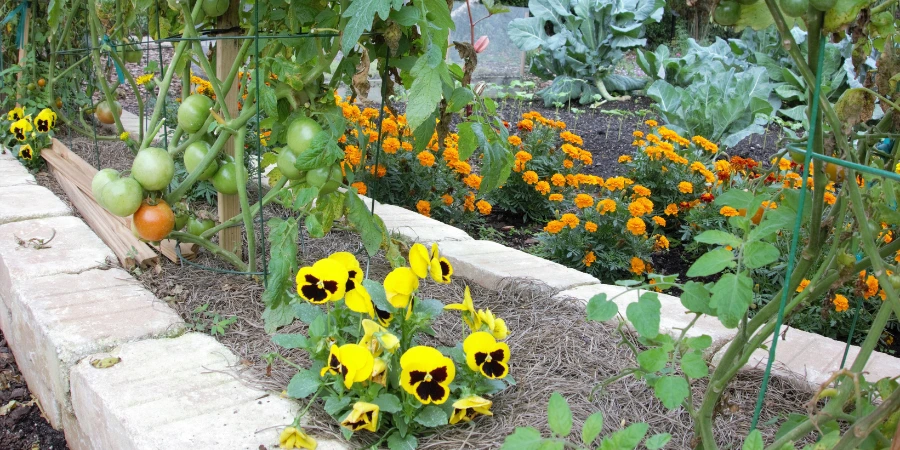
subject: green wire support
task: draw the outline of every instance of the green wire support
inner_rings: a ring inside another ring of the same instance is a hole
[[[750,429],[756,429],[771,375],[771,370],[775,359],[778,340],[783,322],[786,304],[789,296],[789,289],[784,288],[781,297],[767,363],[757,400]],[[819,105],[819,100],[821,93],[824,54],[825,44],[821,39],[819,43],[816,83],[812,101],[810,127],[803,169],[803,180],[807,180],[809,176],[809,169],[813,154],[814,136],[816,132],[816,123],[815,119],[818,115]],[[801,189],[797,216],[795,221],[785,276],[784,287],[789,286],[796,259],[807,189]]]
[[[857,302],[855,310],[855,314],[850,327],[849,334],[845,348],[840,365],[840,369],[844,369],[851,345],[851,342],[854,334],[857,323],[859,318],[863,303],[862,299],[857,298]]]

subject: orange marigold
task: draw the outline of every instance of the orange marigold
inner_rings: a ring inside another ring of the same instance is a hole
[[[641,218],[637,217],[632,217],[627,221],[626,228],[634,235],[642,235],[646,234],[646,224]]]
[[[550,186],[548,182],[544,181],[539,181],[535,186],[535,190],[544,195],[545,195],[550,192],[551,187]]]
[[[658,122],[654,120],[650,119],[652,120],[647,120],[644,122],[647,126],[651,127],[655,127],[658,126]]]
[[[632,189],[634,193],[642,197],[647,197],[651,195],[651,193],[650,189],[638,184],[633,186]]]
[[[564,195],[556,193],[558,194],[551,194],[548,198],[549,201],[560,202],[565,198],[562,196]]]
[[[836,294],[832,302],[834,304],[836,312],[841,312],[845,311],[849,309],[849,303],[848,299],[844,296],[840,294]]]
[[[539,178],[536,172],[532,171],[527,171],[523,174],[522,178],[527,184],[532,185],[538,182]]]
[[[475,212],[475,193],[469,192],[464,199],[463,210],[467,212]]]
[[[621,155],[618,159],[618,163],[623,163],[621,164],[632,162],[633,160],[631,156],[629,155]]]
[[[468,175],[471,171],[471,166],[467,162],[463,161],[458,161],[452,164],[453,169],[458,173],[462,175]]]
[[[351,187],[354,187],[360,195],[365,195],[367,192],[367,187],[364,182],[358,181],[351,184]]]
[[[806,279],[803,279],[799,284],[797,288],[796,287],[796,292],[799,293],[806,289],[810,283],[810,280]]]
[[[420,164],[424,167],[432,167],[435,162],[435,156],[429,150],[424,150],[417,155],[417,158]]]
[[[590,267],[596,260],[596,256],[593,251],[588,251],[590,252],[586,253],[584,257],[582,262],[584,263],[586,267]]]
[[[630,271],[634,274],[638,276],[643,274],[646,270],[646,266],[645,262],[641,259],[637,257],[632,257],[630,262],[631,266]]]
[[[670,244],[668,239],[663,235],[655,235],[654,249],[659,250],[669,249]]]
[[[416,205],[417,210],[422,216],[430,217],[431,207],[430,201],[423,200],[419,200]]]
[[[594,202],[594,198],[590,195],[581,193],[583,194],[578,194],[575,198],[574,202],[576,207],[582,209],[587,208],[593,206]]]
[[[877,294],[879,290],[879,283],[876,277],[869,275],[865,281],[865,289],[863,292],[863,296],[865,299],[869,299]]]
[[[562,222],[557,220],[549,221],[543,230],[551,234],[555,234],[560,232],[565,226]]]
[[[568,159],[564,159],[563,163],[563,167],[567,169],[571,169],[574,165],[573,161]]]
[[[556,173],[558,174],[554,174],[551,178],[551,183],[556,186],[560,187],[565,186],[566,182],[566,178],[562,174]]]
[[[482,177],[475,174],[471,174],[463,179],[464,184],[465,184],[472,189],[477,190],[479,189],[482,181]]]
[[[595,223],[590,221],[586,221],[584,225],[586,231],[590,232],[591,233],[596,232],[599,226]]]
[[[533,130],[534,124],[532,120],[528,119],[524,119],[517,124],[517,129],[525,131],[529,131],[529,132]]]
[[[665,227],[666,225],[666,220],[663,218],[659,216],[653,216],[652,219],[657,225],[661,227]]]
[[[566,225],[573,229],[577,227],[580,221],[576,215],[571,213],[567,213],[562,215],[560,219]]]
[[[720,214],[726,217],[734,217],[740,215],[739,211],[734,208],[730,206],[724,206],[719,210]]]
[[[492,205],[486,201],[484,200],[480,200],[476,203],[475,207],[476,206],[480,214],[484,215],[488,215],[491,213],[492,209]]]
[[[508,137],[508,143],[512,145],[517,147],[521,145],[522,143],[522,139],[518,136],[512,135]]]
[[[579,136],[569,131],[565,131],[560,134],[560,138],[566,142],[571,144],[580,146],[583,145],[583,139]]]
[[[612,213],[616,211],[616,204],[615,200],[607,198],[599,201],[597,207],[597,211],[604,215],[608,212]]]
[[[678,208],[676,204],[674,203],[669,203],[671,204],[667,205],[664,211],[666,215],[677,215],[678,213]]]
[[[445,205],[450,206],[453,204],[454,200],[452,196],[446,193],[441,196],[442,201]]]
[[[528,152],[523,150],[516,153],[515,158],[518,161],[524,161],[526,162],[532,160],[533,156]]]

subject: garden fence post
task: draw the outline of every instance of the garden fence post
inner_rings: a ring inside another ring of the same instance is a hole
[[[221,81],[226,77],[239,52],[241,41],[236,39],[216,40],[216,75]],[[219,234],[219,243],[225,250],[233,252],[238,258],[242,258],[243,239],[240,226],[222,229]],[[221,223],[240,214],[240,204],[238,195],[225,195],[218,192],[218,218]],[[228,29],[239,25],[239,14],[241,6],[240,0],[231,0],[228,11],[218,19],[217,28],[222,29]],[[238,107],[238,97],[237,82],[229,86],[223,86],[227,91],[225,102],[230,114],[235,117],[239,112]],[[232,137],[226,144],[224,151],[229,155],[234,156],[234,141]],[[247,230],[248,234],[254,230]]]

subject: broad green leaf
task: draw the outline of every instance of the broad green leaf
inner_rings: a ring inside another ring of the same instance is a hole
[[[458,138],[459,136],[458,147],[459,159],[464,161],[468,159],[475,151],[477,147],[477,140],[472,126],[482,126],[471,122],[463,122],[458,125]]]
[[[315,187],[307,187],[296,190],[296,196],[293,204],[294,208],[300,210],[306,208],[317,197],[319,192],[319,188]]]
[[[391,450],[415,450],[418,446],[418,442],[415,436],[411,434],[407,434],[402,438],[400,433],[392,433],[387,441],[388,448]]]
[[[656,347],[638,353],[637,358],[638,363],[642,369],[650,373],[662,370],[666,365],[669,359],[668,352],[662,348]]]
[[[780,254],[778,248],[768,242],[754,241],[748,243],[743,250],[743,264],[747,267],[753,269],[763,267],[779,260]]]
[[[278,327],[286,325],[294,318],[292,313],[278,312],[282,307],[286,308],[289,301],[288,290],[293,287],[293,279],[297,269],[297,241],[299,233],[298,222],[294,219],[283,220],[279,218],[269,219],[269,238],[271,245],[271,252],[268,264],[268,282],[262,298],[268,312],[263,318],[275,319],[265,321],[266,332],[273,333]]]
[[[420,10],[413,5],[407,5],[391,13],[391,18],[401,26],[406,27],[410,27],[416,24],[420,19]]]
[[[286,390],[288,396],[298,399],[304,399],[316,392],[322,384],[320,377],[315,373],[309,370],[303,369],[293,376],[288,385]]]
[[[359,234],[368,254],[372,257],[377,253],[385,239],[384,235],[374,219],[372,214],[358,195],[352,190],[347,192],[347,199],[349,210],[347,214],[347,218]]]
[[[640,336],[645,338],[652,339],[659,335],[660,316],[661,304],[656,293],[648,292],[640,296],[639,300],[628,305],[626,309],[626,316]]]
[[[668,376],[658,379],[654,385],[654,394],[663,404],[667,409],[674,409],[680,406],[685,399],[690,395],[690,389],[686,380],[679,376]]]
[[[539,450],[544,439],[538,430],[532,427],[517,427],[514,432],[514,433],[506,437],[500,450]]]
[[[347,396],[340,398],[333,396],[329,396],[326,401],[324,407],[325,411],[329,414],[333,416],[337,415],[342,410],[350,404],[351,397]]]
[[[696,350],[704,350],[712,345],[712,338],[708,335],[700,335],[702,336],[691,337],[686,340],[686,345],[690,348]]]
[[[402,406],[400,401],[398,397],[392,394],[384,393],[374,399],[371,403],[378,405],[381,412],[386,413],[396,413],[402,411]]]
[[[344,151],[337,145],[336,140],[331,137],[328,133],[322,132],[315,136],[310,145],[310,149],[302,153],[297,157],[294,165],[296,169],[303,171],[307,171],[319,168],[327,167],[344,158]]]
[[[497,142],[491,142],[484,146],[483,151],[482,173],[483,179],[478,192],[486,193],[503,185],[509,177],[514,161],[514,155],[503,145]]]
[[[687,270],[687,276],[692,277],[702,277],[712,275],[720,272],[725,269],[734,265],[733,261],[734,257],[733,251],[723,248],[717,248],[706,253],[696,260],[692,266]]]
[[[453,113],[459,112],[461,110],[467,105],[473,101],[475,97],[471,89],[464,87],[457,87],[452,93],[448,101],[447,107],[447,111]],[[459,159],[463,159],[461,155]]]
[[[649,429],[649,424],[643,423],[635,423],[622,430],[617,431],[603,439],[600,450],[627,450],[636,448],[643,439]]]
[[[838,0],[835,5],[825,13],[824,31],[829,33],[842,31],[847,25],[855,23],[860,11],[864,8],[869,7],[875,3],[871,0]]]
[[[318,307],[303,300],[293,303],[292,308],[295,316],[304,323],[308,325],[312,324],[317,318],[324,315],[324,312]]]
[[[672,438],[671,434],[667,433],[661,433],[652,436],[645,441],[645,445],[648,450],[658,450],[664,447]]]
[[[688,377],[696,379],[702,378],[708,376],[709,372],[708,367],[700,351],[692,351],[682,356],[681,361],[681,366],[682,370]]]
[[[753,429],[747,436],[740,450],[764,450],[764,443],[761,432],[757,429]]]
[[[796,211],[784,206],[779,206],[778,209],[766,211],[764,214],[764,218],[758,226],[752,229],[748,236],[748,241],[766,240],[779,231],[791,229],[796,219]]]
[[[730,233],[719,230],[707,230],[695,237],[694,240],[701,243],[720,245],[726,246],[739,247],[743,242],[740,238]]]
[[[374,20],[376,13],[384,20],[388,18],[391,8],[391,0],[369,0],[352,2],[349,7],[345,10],[342,16],[350,19],[344,28],[341,39],[343,55],[348,55],[356,45],[363,33],[370,30]]]
[[[559,437],[565,437],[570,434],[573,424],[573,420],[571,411],[567,402],[558,392],[554,392],[550,397],[547,412],[550,429]]]
[[[319,238],[324,237],[325,233],[322,225],[318,218],[314,214],[310,214],[306,216],[305,222],[305,226],[310,236],[314,238]]]
[[[790,413],[787,418],[780,426],[778,430],[775,435],[775,440],[779,439],[792,430],[801,424],[809,420],[808,416],[802,414]]]
[[[294,334],[276,334],[272,336],[272,340],[275,344],[287,349],[305,348],[307,344],[307,338],[302,334],[296,333]]]
[[[259,102],[260,106],[265,113],[271,117],[278,116],[277,105],[277,97],[274,88],[273,88],[264,84],[260,86],[259,97]]]
[[[600,433],[602,430],[604,420],[602,412],[598,411],[590,415],[585,422],[582,431],[582,441],[585,445],[590,446]]]
[[[348,191],[347,193],[337,192],[321,195],[317,199],[316,206],[313,211],[322,226],[323,233],[328,233],[331,229],[335,221],[343,216],[344,208],[345,196],[354,191]]]
[[[414,420],[421,425],[431,428],[446,425],[449,420],[447,413],[439,407],[434,405],[429,405],[419,411]]]
[[[55,35],[58,28],[59,22],[64,5],[66,2],[66,0],[50,0],[47,11],[47,21],[49,28],[50,33]]]
[[[712,288],[712,294],[710,305],[716,309],[720,322],[728,328],[736,328],[743,317],[747,312],[752,301],[753,295],[753,280],[746,275],[740,274],[727,273],[722,276]]]
[[[425,52],[416,62],[411,71],[413,79],[409,94],[409,100],[406,111],[408,123],[411,129],[416,130],[435,110],[442,97],[442,88],[444,79],[449,81],[449,72],[443,59],[441,48],[433,42]]]
[[[750,192],[737,189],[731,189],[716,197],[714,204],[719,207],[726,206],[730,206],[738,210],[742,209],[747,210],[754,200],[754,195]]]
[[[604,293],[593,296],[588,302],[586,308],[587,318],[588,320],[601,322],[611,320],[618,312],[618,307],[615,302],[607,300],[607,295]]]

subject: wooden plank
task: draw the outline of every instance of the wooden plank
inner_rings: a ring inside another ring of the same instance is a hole
[[[216,76],[221,80],[226,77],[239,52],[241,41],[234,39],[216,40]],[[229,227],[219,232],[219,245],[226,250],[234,252],[238,258],[242,258],[243,239],[241,227]],[[237,195],[225,195],[218,193],[218,221],[223,222],[241,213],[239,198]],[[230,5],[226,13],[218,18],[217,29],[229,29],[239,24],[239,14],[241,6],[240,0],[231,0]],[[225,104],[233,117],[239,113],[238,106],[238,94],[237,83],[233,83],[232,86],[222,86],[228,90],[225,100]],[[226,143],[225,152],[230,155],[234,156],[234,139],[232,138]]]

